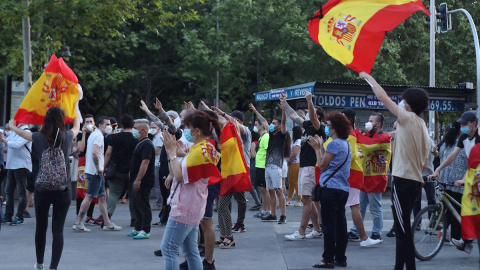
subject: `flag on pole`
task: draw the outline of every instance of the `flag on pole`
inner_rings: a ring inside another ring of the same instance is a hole
[[[215,148],[214,144],[207,140],[203,140],[189,148],[189,153],[186,159],[186,174],[183,175],[184,180],[188,180],[189,183],[192,183],[202,179],[208,178],[208,184],[210,185],[218,183],[222,177],[216,165],[220,159],[220,154]]]
[[[461,214],[462,236],[463,239],[475,239],[480,238],[480,163],[480,144],[476,144],[471,151],[468,160],[468,170],[465,178],[464,191],[461,204]]]
[[[221,165],[222,180],[220,186],[219,196],[223,196],[232,192],[240,192],[247,191],[252,189],[250,178],[249,169],[247,166],[243,153],[243,148],[236,129],[233,123],[228,122],[222,130],[220,138],[222,158]]]
[[[49,64],[40,77],[30,89],[21,104],[14,118],[17,123],[22,123],[38,125],[42,125],[47,111],[50,107],[60,107],[65,113],[65,123],[69,123],[75,117],[81,117],[78,107],[78,102],[82,99],[83,95],[81,87],[75,74],[67,65],[62,58],[58,59],[52,54]]]
[[[328,54],[346,66],[358,73],[364,71],[370,73],[375,60],[384,38],[386,32],[392,30],[414,13],[418,11],[423,11],[426,15],[430,15],[429,11],[426,9],[420,0],[330,0],[313,16],[309,23],[309,33],[313,41],[321,45]]]

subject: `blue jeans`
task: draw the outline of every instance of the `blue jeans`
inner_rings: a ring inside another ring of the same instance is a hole
[[[370,212],[373,217],[373,222],[372,235],[376,235],[381,236],[382,231],[383,227],[383,220],[382,207],[381,203],[382,193],[378,192],[379,193],[366,193],[362,191],[360,193],[360,211],[363,220],[365,218],[366,210],[368,205],[370,205]],[[358,236],[358,232],[355,226],[351,229],[351,233]]]
[[[198,225],[188,225],[169,219],[168,219],[161,245],[161,248],[164,259],[164,270],[179,270],[178,254],[178,250],[181,245],[182,251],[186,258],[188,263],[188,268],[191,270],[203,270],[203,265],[199,254],[197,238],[198,238]]]

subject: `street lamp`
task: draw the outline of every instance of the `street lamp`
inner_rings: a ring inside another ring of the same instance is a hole
[[[62,51],[62,57],[71,57],[71,55],[69,51],[69,47],[67,46],[65,46]]]

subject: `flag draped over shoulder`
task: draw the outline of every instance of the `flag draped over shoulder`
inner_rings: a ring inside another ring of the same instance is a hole
[[[78,103],[82,98],[83,94],[77,78],[75,74],[67,65],[62,58],[57,59],[53,54],[49,63],[40,77],[31,88],[23,100],[14,118],[17,123],[24,123],[38,125],[42,125],[47,111],[50,107],[60,107],[65,113],[65,123],[69,123],[74,117],[81,117],[78,107]]]
[[[361,134],[357,129],[357,147],[365,157],[362,159],[362,164],[364,179],[363,185],[360,189],[365,192],[371,193],[372,192],[384,192],[386,189],[388,181],[388,170],[391,158],[391,135],[387,133],[376,134],[371,138],[368,136]]]
[[[194,145],[189,149],[189,153],[186,160],[187,176],[184,175],[184,179],[188,179],[189,183],[195,182],[201,179],[207,178],[209,179],[208,184],[210,185],[218,183],[222,177],[216,165],[219,161],[220,157],[220,153],[216,150],[214,144],[207,140],[204,140]]]
[[[428,15],[430,14],[420,0],[329,0],[312,18],[309,23],[309,33],[313,41],[321,45],[328,54],[346,66],[358,73],[363,71],[370,74],[372,67],[383,41],[386,31],[391,31],[402,22],[415,12],[422,11]]]
[[[471,150],[468,161],[468,170],[465,179],[465,186],[461,204],[462,204],[461,211],[462,239],[475,239],[480,238],[480,163],[480,144],[476,144]]]
[[[236,129],[233,123],[228,122],[222,130],[220,139],[222,156],[221,169],[222,180],[220,186],[219,196],[223,196],[232,192],[242,192],[252,189],[250,178],[249,169],[246,164],[245,158],[244,158],[242,145]]]

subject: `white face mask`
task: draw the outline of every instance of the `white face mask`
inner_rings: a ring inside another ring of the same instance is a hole
[[[5,131],[5,135],[8,136],[12,135],[11,134],[11,131],[9,130],[7,131]]]
[[[93,129],[93,125],[92,124],[88,124],[86,127],[87,130],[91,132]]]
[[[372,131],[373,126],[374,125],[370,122],[366,122],[368,123],[365,123],[365,128],[367,131],[368,133],[371,129]]]
[[[181,125],[181,121],[180,117],[177,117],[176,119],[175,117],[174,124],[178,130],[179,127],[180,128]]]
[[[153,128],[150,128],[149,130],[149,134],[155,135],[157,133],[157,129]]]
[[[406,109],[404,101],[403,100],[397,105],[400,107],[404,109]]]
[[[110,124],[109,126],[105,127],[105,133],[107,134],[111,134],[112,130],[113,132],[113,128]]]
[[[258,133],[259,132],[257,126],[254,126],[253,129],[254,132]]]

